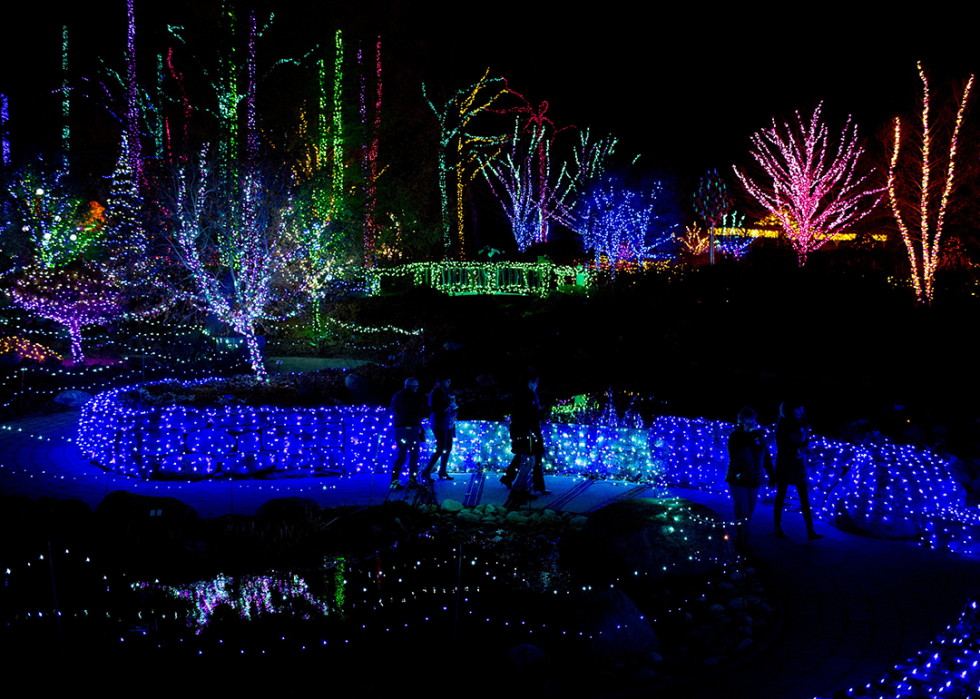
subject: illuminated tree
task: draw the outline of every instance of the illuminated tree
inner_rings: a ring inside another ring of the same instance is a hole
[[[50,269],[62,266],[84,255],[97,241],[102,231],[100,216],[85,216],[90,207],[70,186],[67,170],[63,169],[50,171],[41,166],[20,171],[13,178],[8,190],[12,198],[12,220],[7,224],[17,226],[29,238],[33,257],[40,266]]]
[[[455,173],[456,189],[456,236],[461,255],[464,254],[463,225],[463,195],[464,185],[486,162],[485,158],[481,160],[479,152],[488,148],[495,150],[507,140],[507,136],[484,136],[471,132],[473,118],[486,111],[506,90],[506,84],[503,78],[488,78],[489,68],[476,83],[456,91],[453,95],[440,109],[428,97],[424,82],[422,86],[423,95],[439,122],[439,146],[438,169],[443,222],[443,245],[447,254],[452,243],[450,233],[452,227],[448,188],[449,172]]]
[[[574,231],[581,237],[584,248],[593,254],[596,267],[600,266],[602,256],[606,257],[614,275],[619,262],[631,260],[639,263],[670,243],[673,234],[656,213],[659,198],[662,192],[662,184],[656,181],[644,187],[630,186],[622,176],[608,175],[592,186],[576,207],[577,213],[572,223]]]
[[[754,134],[752,155],[766,175],[766,180],[759,184],[733,166],[734,171],[750,194],[766,209],[780,218],[783,230],[797,254],[800,266],[805,265],[808,254],[867,215],[881,199],[882,189],[869,189],[864,186],[869,173],[859,174],[858,163],[864,149],[858,146],[857,128],[848,118],[835,152],[828,151],[828,128],[820,122],[821,102],[806,126],[797,111],[795,126],[785,123],[779,128],[773,118],[773,127]]]
[[[944,178],[938,182],[932,178],[933,170],[942,168],[942,162],[932,155],[936,129],[936,125],[930,125],[930,104],[928,80],[920,62],[916,65],[923,84],[922,109],[922,133],[916,135],[913,159],[922,172],[918,186],[913,182],[900,182],[898,168],[902,133],[900,117],[895,117],[893,124],[893,150],[888,172],[888,192],[892,213],[899,227],[911,264],[911,275],[918,301],[925,304],[931,303],[934,292],[934,276],[940,257],[944,221],[954,183],[957,140],[974,79],[971,75],[964,87],[950,138]]]
[[[124,301],[121,291],[97,264],[77,260],[64,267],[50,268],[42,264],[26,267],[8,291],[14,303],[35,315],[55,321],[67,328],[71,341],[71,351],[73,360],[78,363],[84,359],[81,341],[81,332],[84,327],[95,324],[105,324],[122,314]]]
[[[110,177],[110,187],[107,199],[105,244],[109,265],[120,279],[128,283],[135,283],[145,276],[147,265],[148,241],[141,217],[142,203],[136,174],[132,167],[127,135],[123,131],[120,153],[116,166]]]
[[[709,239],[708,248],[710,256],[710,263],[714,265],[715,241],[715,228],[721,224],[723,219],[733,206],[733,200],[724,182],[718,174],[716,169],[712,169],[700,179],[698,187],[693,196],[693,202],[696,213],[701,217],[709,231]]]
[[[252,369],[262,377],[265,371],[256,335],[257,321],[280,319],[294,314],[302,303],[308,281],[303,262],[302,232],[295,229],[290,197],[283,183],[270,176],[260,177],[250,170],[236,181],[212,168],[193,172],[183,169],[177,173],[170,222],[170,235],[175,254],[189,278],[181,294],[197,308],[214,314],[244,338]]]
[[[551,144],[542,127],[531,123],[529,130],[521,130],[521,120],[517,119],[509,146],[502,155],[487,163],[483,171],[488,183],[509,221],[519,249],[523,252],[530,244],[547,240],[547,232],[551,221],[558,220],[564,210],[564,202],[572,190],[573,181],[563,166],[556,178],[552,175],[550,157]]]

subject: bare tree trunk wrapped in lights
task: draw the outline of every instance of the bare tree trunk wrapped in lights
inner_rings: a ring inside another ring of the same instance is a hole
[[[244,174],[241,182],[229,182],[212,169],[199,172],[192,183],[186,171],[178,171],[171,225],[171,241],[181,265],[188,273],[188,283],[182,291],[184,298],[200,309],[214,314],[244,338],[252,369],[262,377],[265,373],[256,333],[256,322],[286,318],[299,310],[309,283],[302,242],[304,235],[295,224],[292,214],[291,198],[283,185],[270,177],[260,177],[251,172]]]
[[[922,129],[920,149],[913,148],[913,159],[922,158],[916,162],[921,169],[921,179],[918,187],[911,181],[904,183],[900,181],[899,161],[902,133],[900,117],[895,117],[893,124],[893,150],[888,171],[888,192],[892,213],[897,223],[911,263],[911,276],[918,302],[930,305],[934,292],[934,278],[940,257],[944,222],[954,182],[957,140],[974,79],[972,74],[964,87],[950,138],[945,178],[941,183],[941,193],[937,191],[939,185],[931,177],[933,168],[941,164],[931,156],[936,127],[930,127],[930,108],[928,80],[920,62],[916,65],[923,84],[922,111]],[[936,209],[936,194],[939,201]]]
[[[861,174],[858,169],[858,163],[864,149],[858,146],[857,126],[848,119],[835,152],[830,152],[827,127],[820,122],[821,102],[816,109],[807,125],[796,112],[796,124],[784,123],[781,129],[773,118],[773,127],[754,134],[752,156],[762,168],[769,182],[761,185],[733,166],[734,171],[750,194],[763,206],[780,220],[783,230],[797,254],[800,266],[804,266],[809,254],[864,217],[880,202],[882,189],[866,188],[865,183],[871,171]]]

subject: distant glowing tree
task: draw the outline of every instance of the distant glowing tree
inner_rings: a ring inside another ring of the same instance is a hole
[[[441,107],[437,107],[428,97],[425,84],[422,85],[423,95],[439,122],[439,153],[438,160],[439,182],[443,222],[443,247],[448,254],[452,242],[450,232],[452,225],[448,192],[450,171],[455,174],[456,190],[456,237],[462,256],[465,250],[463,235],[463,196],[465,183],[485,165],[486,159],[480,159],[480,152],[488,148],[496,150],[507,140],[507,136],[501,135],[484,136],[471,131],[473,118],[486,111],[506,90],[506,84],[503,78],[489,78],[489,68],[476,83],[456,91]]]
[[[880,202],[882,189],[866,188],[865,183],[870,173],[859,174],[858,163],[864,149],[858,146],[857,126],[848,119],[835,152],[828,152],[828,128],[820,122],[821,102],[806,126],[797,111],[795,127],[787,122],[778,128],[774,118],[772,128],[754,134],[752,155],[764,171],[768,181],[761,183],[754,181],[734,166],[734,171],[750,194],[765,208],[780,218],[784,232],[796,251],[800,266],[805,265],[808,255],[849,226],[857,223]]]
[[[755,239],[744,226],[745,215],[732,212],[723,217],[717,230],[720,239],[717,243],[718,250],[725,254],[738,259],[745,255]]]
[[[529,130],[522,130],[521,119],[516,119],[514,132],[509,145],[500,156],[489,161],[483,170],[488,183],[509,221],[519,249],[523,252],[530,244],[546,240],[550,222],[559,219],[564,209],[564,203],[571,193],[574,182],[563,166],[556,176],[552,174],[551,145],[543,127],[531,124]]]
[[[918,188],[911,181],[901,188],[897,174],[902,136],[901,120],[896,116],[893,123],[893,150],[888,172],[888,192],[891,209],[904,241],[911,265],[911,275],[918,301],[930,305],[934,294],[934,276],[940,257],[944,221],[954,184],[957,140],[974,79],[972,74],[964,86],[950,139],[944,178],[938,183],[932,179],[933,169],[942,169],[942,162],[932,155],[936,129],[935,125],[930,126],[930,103],[928,79],[919,61],[917,68],[923,84],[921,142],[917,138],[913,156],[921,169],[921,179]]]
[[[631,187],[620,177],[608,175],[592,186],[578,206],[578,213],[573,223],[573,229],[581,237],[584,248],[593,254],[596,267],[600,266],[602,256],[606,257],[614,274],[619,263],[632,260],[638,264],[671,241],[672,234],[663,227],[659,231],[655,224],[659,218],[655,215],[658,197],[661,193],[661,185],[658,181],[645,188]]]
[[[104,324],[118,317],[124,311],[124,300],[122,292],[98,265],[76,259],[66,267],[52,268],[37,264],[25,268],[9,289],[10,296],[14,303],[35,315],[52,320],[64,326],[70,333],[72,359],[77,362],[84,360],[81,332],[84,327],[95,324]]]
[[[256,337],[256,322],[286,318],[297,311],[306,292],[301,235],[292,224],[291,199],[285,189],[270,177],[259,177],[250,170],[236,182],[213,169],[192,172],[182,169],[177,174],[170,226],[174,252],[189,278],[183,297],[199,308],[212,313],[244,337],[252,369],[262,377],[265,371]]]
[[[726,186],[714,167],[700,179],[698,187],[693,196],[693,202],[696,213],[704,222],[709,231],[708,249],[710,254],[710,263],[714,264],[715,240],[715,230],[732,208],[734,201]]]

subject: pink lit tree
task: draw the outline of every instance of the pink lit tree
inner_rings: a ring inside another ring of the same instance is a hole
[[[933,147],[937,129],[935,124],[930,125],[930,101],[928,80],[920,62],[916,65],[923,84],[922,105],[922,132],[910,137],[914,142],[911,158],[915,167],[900,169],[900,148],[902,140],[901,120],[896,116],[893,123],[893,150],[888,173],[888,192],[892,213],[897,223],[911,263],[911,275],[918,302],[929,305],[934,294],[934,278],[940,257],[944,222],[954,185],[955,165],[959,133],[974,80],[972,74],[964,86],[950,137],[948,154],[945,160],[945,177],[933,179],[933,170],[942,168],[943,162],[933,156]],[[919,181],[903,180],[901,174],[913,171],[917,167],[921,173]]]
[[[809,254],[864,217],[880,202],[882,189],[868,188],[865,184],[870,172],[860,172],[857,165],[864,150],[858,144],[857,127],[848,119],[835,149],[830,146],[827,126],[820,122],[821,103],[815,110],[808,124],[804,123],[797,111],[795,124],[783,123],[781,129],[773,118],[772,128],[754,134],[752,155],[766,175],[761,181],[755,181],[735,167],[734,171],[749,193],[764,207],[780,220],[783,230],[797,254],[800,266],[804,266]]]

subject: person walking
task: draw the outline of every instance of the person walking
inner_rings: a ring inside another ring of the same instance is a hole
[[[750,552],[748,542],[751,518],[757,503],[759,490],[763,484],[771,482],[773,477],[773,464],[762,430],[758,428],[756,412],[747,406],[738,413],[737,426],[728,439],[727,447],[729,460],[725,478],[732,500],[736,525],[736,536],[734,544],[737,554],[746,555]]]
[[[403,390],[395,393],[389,409],[393,415],[394,428],[397,451],[395,459],[392,465],[390,488],[399,489],[406,487],[400,483],[401,470],[407,458],[409,465],[409,485],[417,485],[416,479],[419,459],[421,434],[421,421],[425,413],[422,403],[417,394],[419,385],[415,377],[410,377],[405,380]]]
[[[452,480],[453,476],[448,474],[447,467],[454,440],[457,409],[455,397],[450,391],[451,379],[438,377],[436,384],[429,395],[430,425],[435,437],[435,449],[427,465],[422,474],[423,481],[431,481],[431,474],[436,462],[441,460],[439,472],[439,478],[443,480]]]
[[[522,388],[515,394],[510,426],[510,433],[514,458],[501,482],[512,491],[507,503],[533,500],[538,497],[530,492],[531,488],[539,495],[546,495],[552,492],[546,489],[543,477],[542,460],[544,449],[541,422],[543,414],[537,394],[539,379],[537,373],[530,369],[521,376]]]
[[[776,444],[777,450],[775,474],[775,484],[777,491],[774,507],[774,537],[782,539],[789,538],[781,527],[782,511],[789,485],[795,486],[800,500],[801,510],[807,529],[807,539],[812,541],[824,538],[814,530],[811,507],[808,493],[807,470],[807,461],[809,456],[810,426],[805,420],[805,412],[802,403],[785,402],[780,405],[780,415],[777,422],[776,433]]]

